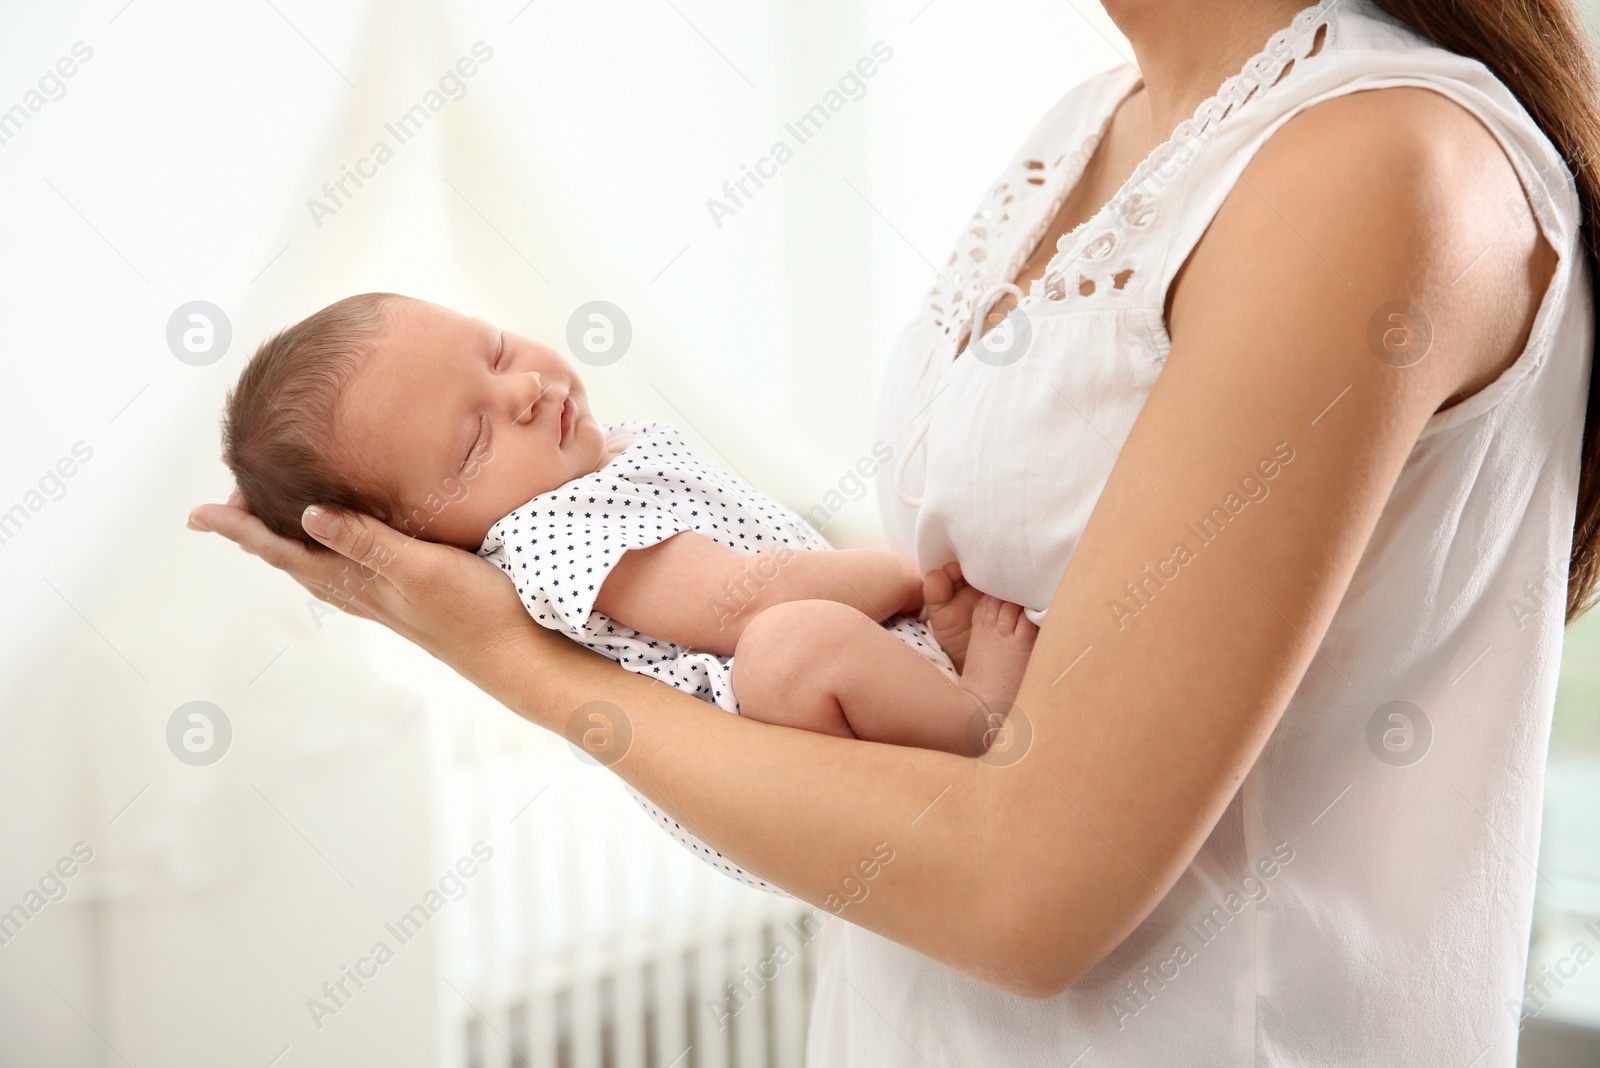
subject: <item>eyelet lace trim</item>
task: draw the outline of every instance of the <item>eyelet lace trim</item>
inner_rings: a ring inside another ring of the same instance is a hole
[[[1329,28],[1324,15],[1338,0],[1324,0],[1299,12],[1289,26],[1273,35],[1264,49],[1228,80],[1140,164],[1101,211],[1058,239],[1057,252],[1032,290],[1048,299],[1071,299],[1076,288],[1083,295],[1119,290],[1112,275],[1133,266],[1125,263],[1115,271],[1109,270],[1109,258],[1124,227],[1144,228],[1155,215],[1155,200],[1161,189],[1169,185],[1214,135],[1222,123],[1290,76],[1300,62],[1321,53]],[[1071,268],[1080,269],[1080,279],[1088,282],[1087,292],[1066,282]]]
[[[1324,17],[1340,0],[1324,0],[1303,10],[1236,74],[1230,78],[1142,162],[1103,208],[1058,240],[1056,253],[1029,293],[1056,301],[1124,292],[1135,264],[1114,256],[1125,228],[1146,229],[1157,216],[1157,195],[1216,133],[1220,124],[1291,75],[1297,65],[1321,52],[1329,27]],[[1102,135],[1091,134],[1073,151],[1060,153],[1048,166],[1040,159],[1027,159],[992,189],[960,237],[948,263],[949,277],[934,283],[927,310],[942,338],[936,358],[948,363],[965,342],[979,296],[997,283],[1011,281],[1035,249],[1091,159]],[[1017,224],[1024,218],[1032,219],[1025,231]],[[1079,274],[1068,281],[1073,267]]]
[[[1040,278],[1034,281],[1028,296],[1051,300],[1106,300],[1128,291],[1137,266],[1116,253],[1126,229],[1144,230],[1156,219],[1158,196],[1216,133],[1221,124],[1285,80],[1323,50],[1330,28],[1328,12],[1343,0],[1321,0],[1297,13],[1290,25],[1272,35],[1267,44],[1139,164],[1107,204],[1057,241],[1057,250]],[[1032,157],[998,183],[975,213],[946,265],[951,277],[936,282],[929,293],[927,312],[939,337],[921,374],[938,382],[967,340],[979,299],[999,285],[1011,282],[1047,232],[1068,194],[1081,177],[1103,134],[1104,126],[1071,152],[1063,152],[1048,164]],[[916,508],[922,502],[905,490],[905,470],[925,439],[925,426],[896,463],[895,486],[900,502]]]

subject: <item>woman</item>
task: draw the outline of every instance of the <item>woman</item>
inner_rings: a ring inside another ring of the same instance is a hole
[[[1600,207],[1595,79],[1580,24],[1566,0],[1507,5],[1498,0],[1105,0],[1139,61],[1089,79],[1048,113],[983,205],[894,357],[881,415],[898,460],[881,494],[891,541],[930,568],[955,557],[974,586],[1027,606],[1044,625],[1006,732],[983,762],[748,723],[628,673],[534,626],[494,567],[461,551],[408,541],[365,517],[308,509],[307,528],[338,554],[310,554],[228,506],[202,506],[194,516],[352,612],[392,626],[531,721],[560,732],[576,708],[599,699],[624,709],[632,745],[613,770],[733,860],[810,902],[820,902],[882,842],[894,851],[863,898],[827,927],[809,1055],[814,1065],[1513,1064],[1533,891],[1543,763],[1563,628],[1594,595],[1600,468],[1592,363],[1594,230],[1578,220]]]

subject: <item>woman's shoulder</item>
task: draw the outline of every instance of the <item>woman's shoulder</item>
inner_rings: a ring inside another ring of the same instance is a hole
[[[1337,286],[1342,301],[1366,307],[1379,325],[1367,340],[1380,360],[1397,367],[1415,367],[1407,379],[1432,380],[1431,388],[1458,400],[1483,388],[1516,360],[1527,344],[1528,327],[1554,272],[1555,253],[1538,226],[1513,162],[1493,132],[1462,104],[1425,86],[1399,85],[1340,94],[1300,110],[1268,137],[1247,165],[1194,252],[1192,280],[1258,278],[1272,290],[1258,295],[1284,306],[1303,301],[1306,313],[1331,301],[1323,282]],[[1391,303],[1406,305],[1406,329],[1428,339],[1421,355],[1404,360],[1388,346]],[[1182,304],[1223,299],[1214,286],[1206,284],[1174,294],[1173,319],[1184,316]],[[1253,265],[1276,263],[1269,282]]]

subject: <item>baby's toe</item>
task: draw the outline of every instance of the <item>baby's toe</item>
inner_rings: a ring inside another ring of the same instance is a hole
[[[1001,602],[997,610],[996,627],[1002,634],[1009,635],[1017,630],[1019,617],[1023,619],[1021,606],[1011,602]]]
[[[923,592],[924,600],[930,609],[944,605],[954,596],[954,585],[944,569],[937,569],[925,573]]]
[[[975,627],[981,626],[992,630],[999,628],[1000,613],[1004,603],[992,595],[983,594],[973,609],[973,623]]]

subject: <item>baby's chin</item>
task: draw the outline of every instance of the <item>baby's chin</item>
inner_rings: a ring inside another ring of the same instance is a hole
[[[587,473],[591,474],[603,468],[616,454],[607,449],[604,427],[591,416],[579,429],[579,433],[583,435],[583,443],[585,447],[588,464]]]

